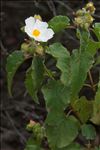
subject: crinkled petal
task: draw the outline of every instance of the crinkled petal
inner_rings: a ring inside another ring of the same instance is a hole
[[[26,19],[25,22],[27,27],[31,30],[32,30],[35,24],[35,20],[34,17],[30,17]]]
[[[46,35],[48,39],[51,39],[53,37],[54,33],[54,31],[52,29],[48,28],[46,34],[48,35]]]
[[[48,23],[41,21],[37,19],[35,25],[35,27],[43,29],[46,29],[48,27]]]
[[[32,38],[34,38],[33,34],[32,36],[32,31],[27,27],[29,26],[25,26],[25,32]]]
[[[34,16],[33,18],[32,16],[26,19],[25,20],[26,25],[29,25],[30,24],[34,26],[35,22]]]
[[[46,42],[53,37],[54,33],[52,29],[46,29],[46,30],[42,32],[41,37],[41,41]]]
[[[46,42],[53,37],[54,33],[52,29],[47,29],[45,30],[41,30],[41,32],[40,36],[35,38],[35,40],[43,42]]]

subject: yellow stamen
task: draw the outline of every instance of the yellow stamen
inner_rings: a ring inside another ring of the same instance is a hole
[[[40,35],[40,31],[38,29],[34,29],[36,30],[33,30],[32,35],[37,37],[38,36]]]

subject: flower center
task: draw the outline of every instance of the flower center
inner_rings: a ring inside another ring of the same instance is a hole
[[[38,29],[34,29],[36,30],[33,30],[32,35],[37,37],[38,36],[40,35],[40,31]]]

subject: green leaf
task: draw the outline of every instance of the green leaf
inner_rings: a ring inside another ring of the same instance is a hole
[[[7,73],[8,88],[9,94],[12,95],[11,93],[11,89],[13,78],[16,72],[19,67],[24,61],[25,59],[23,53],[20,51],[14,51],[13,53],[8,56],[7,61],[6,67]]]
[[[28,144],[26,148],[24,149],[27,150],[42,150],[40,147],[34,144],[35,145],[31,144]]]
[[[62,72],[61,76],[61,80],[66,86],[68,84],[70,75],[69,74],[69,70],[70,64],[69,66],[70,60],[70,55],[66,48],[62,45],[59,43],[55,43],[51,45],[50,45],[48,49],[47,48],[47,53],[51,54],[51,55],[57,59],[57,65],[56,63],[57,69],[58,67],[61,71]]]
[[[95,150],[100,150],[100,145],[99,147],[95,147]]]
[[[83,31],[85,30],[81,31],[78,29],[77,31],[78,37],[80,40],[80,49],[81,51],[85,51],[91,55],[93,58],[94,55],[100,47],[100,42],[98,42],[94,41],[90,35],[91,34],[87,31]]]
[[[93,109],[93,115],[91,120],[94,124],[99,125],[100,125],[100,87],[99,87],[97,92],[95,98]]]
[[[68,144],[70,144],[77,135],[78,131],[78,127],[77,122],[73,117],[71,117],[68,119],[65,117],[64,112],[65,107],[68,106],[69,102],[68,96],[66,91],[69,90],[59,81],[51,80],[47,85],[42,88],[42,92],[43,92],[46,103],[47,108],[48,110],[48,114],[45,122],[47,135],[48,139],[52,148],[53,145],[53,148],[57,146],[58,147],[63,147],[67,145]],[[74,130],[70,130],[71,125],[73,129]],[[66,136],[65,134],[66,132]]]
[[[69,91],[71,98],[71,99],[75,99],[75,98],[82,87],[87,76],[87,73],[92,66],[93,61],[93,57],[86,51],[83,51],[79,52],[79,50],[73,50],[73,52],[71,56],[70,55],[66,48],[64,47],[59,43],[55,43],[51,45],[50,45],[48,49],[47,48],[47,53],[51,54],[51,55],[57,59],[57,65],[56,63],[57,69],[58,67],[61,71],[61,80],[63,84],[69,87]]]
[[[64,148],[58,149],[56,150],[84,150],[84,148],[83,148],[77,143],[71,143],[71,144]]]
[[[44,86],[43,85],[42,92],[43,92],[46,103],[47,108],[49,108],[51,110],[55,110],[57,111],[64,110],[64,109],[69,103],[68,95],[66,91],[68,90],[67,87],[64,86],[60,81],[50,80],[48,84]]]
[[[94,31],[99,41],[100,41],[100,23],[95,23],[94,26]]]
[[[87,140],[91,140],[95,139],[96,135],[96,131],[93,125],[89,124],[84,124],[84,126],[83,124],[81,128],[82,134]]]
[[[64,114],[63,111],[59,110],[59,111],[55,109],[56,110],[52,109],[53,110],[49,109],[47,117],[45,121],[46,124],[54,126],[60,123],[62,121],[59,119],[63,118]]]
[[[85,51],[86,48],[88,44],[90,37],[90,33],[89,32],[85,30],[80,30],[78,28],[76,34],[78,38],[80,41],[80,51]]]
[[[100,55],[98,56],[97,56],[95,64],[95,66],[100,64]]]
[[[54,80],[54,73],[45,66],[47,65],[44,64],[45,76],[47,76]]]
[[[93,64],[94,60],[94,54],[95,54],[97,49],[99,48],[100,44],[95,42],[96,41],[92,41],[90,36],[89,32],[85,31],[81,31],[77,30],[77,33],[80,40],[80,47],[79,52],[77,49],[74,53],[74,50],[73,53],[71,57],[71,68],[70,66],[71,70],[70,73],[72,77],[71,78],[71,99],[75,99],[75,98],[82,87],[87,76],[87,72],[89,71]]]
[[[67,118],[64,116],[60,118],[59,117],[59,121],[58,123],[57,121],[55,125],[50,125],[46,124],[46,132],[48,140],[48,141],[50,145],[53,149],[58,148],[62,148],[68,145],[77,137],[78,133],[78,126],[77,122],[75,118],[71,116]]]
[[[33,99],[37,101],[37,93],[41,86],[44,76],[44,68],[42,60],[39,56],[35,56],[33,59],[31,68],[29,69],[26,75],[26,77],[25,84],[27,89],[29,93],[32,97]]]
[[[35,141],[33,136],[30,138],[29,138],[26,144],[26,146],[24,150],[43,150],[37,142]]]
[[[67,16],[63,16],[59,15],[60,16],[56,16],[49,21],[48,23],[50,28],[52,28],[54,32],[58,32],[66,28],[68,28],[66,27],[70,25],[70,20]]]
[[[94,56],[99,48],[100,48],[100,42],[96,42],[92,40],[89,40],[87,46],[86,47],[86,51],[90,53],[91,56]]]
[[[82,123],[84,123],[89,120],[89,119],[92,115],[93,109],[93,102],[92,101],[88,101],[85,97],[81,97],[80,99],[76,100],[73,104],[73,108],[76,113],[77,111],[77,114],[80,119]]]
[[[33,75],[32,68],[29,68],[26,74],[26,76],[25,85],[28,92],[32,97],[34,100],[37,100],[37,89],[34,84],[34,78],[32,78],[32,73]]]
[[[78,52],[78,50],[75,50],[72,55],[71,57],[70,66],[71,83],[71,99],[73,100],[77,97],[78,93],[82,87],[84,83],[85,79],[86,81],[87,73],[92,66],[93,60],[93,59],[89,54],[88,52],[87,54],[87,51]]]

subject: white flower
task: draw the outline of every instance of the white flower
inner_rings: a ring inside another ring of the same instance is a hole
[[[30,17],[26,19],[25,22],[26,26],[25,27],[25,31],[30,37],[35,39],[37,41],[46,42],[53,37],[54,33],[52,29],[48,28],[48,24],[45,22],[40,21],[39,19],[35,19],[34,17]]]

